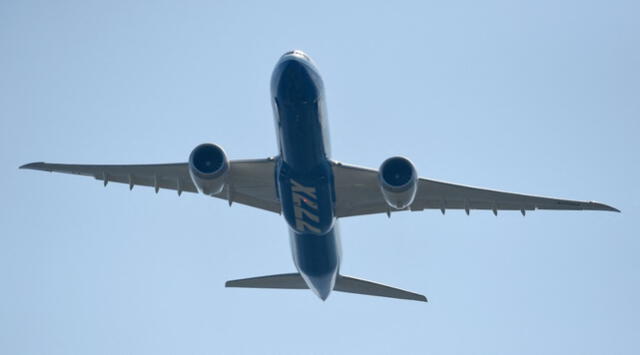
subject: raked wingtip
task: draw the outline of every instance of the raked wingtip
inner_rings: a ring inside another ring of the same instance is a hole
[[[25,164],[19,167],[19,169],[28,169],[37,170],[45,162],[33,162],[31,163]]]
[[[590,204],[596,208],[594,209],[608,211],[620,213],[622,211],[612,206],[602,203],[591,201]]]

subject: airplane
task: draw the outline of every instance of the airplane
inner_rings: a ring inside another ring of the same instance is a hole
[[[384,160],[378,169],[350,165],[331,159],[324,88],[324,84],[313,60],[304,51],[294,50],[283,54],[274,68],[271,79],[271,99],[278,143],[278,155],[264,159],[242,160],[228,160],[225,151],[218,145],[209,143],[199,144],[189,155],[188,162],[165,164],[131,165],[78,165],[37,162],[24,165],[19,168],[89,176],[102,181],[105,187],[110,182],[127,183],[130,189],[137,185],[150,186],[157,192],[161,189],[198,193],[226,200],[230,206],[234,202],[283,215],[288,226],[293,259],[297,272],[226,281],[225,287],[292,289],[311,289],[322,301],[326,300],[332,290],[351,293],[427,302],[425,295],[342,274],[340,269],[341,255],[338,220],[346,217],[373,214],[389,214],[399,211],[421,211],[427,209],[439,209],[443,215],[448,210],[465,210],[467,215],[473,210],[491,210],[496,217],[499,211],[519,211],[523,216],[531,210],[596,210],[621,212],[616,208],[597,202],[568,200],[505,192],[443,182],[419,177],[412,162],[405,157],[395,156]]]

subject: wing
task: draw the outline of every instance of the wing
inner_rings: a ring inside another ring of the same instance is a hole
[[[155,187],[156,194],[159,189],[176,190],[179,196],[182,192],[198,192],[189,174],[188,163],[136,165],[93,165],[53,164],[40,162],[23,165],[20,169],[28,169],[73,174],[87,176],[103,181],[105,187],[109,181],[128,184],[130,189],[138,185]],[[242,160],[230,161],[229,177],[223,190],[214,197],[228,200],[230,204],[234,202],[274,212],[280,214],[281,208],[276,192],[275,177],[275,159]]]
[[[413,203],[408,209],[415,211],[427,209],[439,209],[444,213],[448,209],[464,209],[468,214],[470,210],[491,210],[497,215],[498,210],[511,210],[520,211],[524,215],[525,211],[538,209],[557,210],[599,210],[621,212],[610,206],[592,201],[578,201],[543,197],[491,190],[420,178],[418,182],[417,194]],[[377,170],[338,163],[334,163],[333,168],[336,193],[336,216],[342,217],[391,212],[383,197],[378,183]]]

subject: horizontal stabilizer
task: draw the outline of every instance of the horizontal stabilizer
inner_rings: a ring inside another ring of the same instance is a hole
[[[427,302],[427,298],[423,295],[373,282],[346,276],[339,275],[337,279],[334,288],[335,291],[369,295],[418,301]]]
[[[227,281],[224,287],[260,288],[290,289],[308,289],[308,287],[301,275],[297,273],[291,273],[287,274],[281,274],[264,276],[241,279]]]
[[[335,291],[367,295],[427,302],[427,298],[423,295],[366,280],[346,276],[338,275],[334,288]],[[290,273],[247,278],[227,281],[224,287],[255,288],[288,289],[307,289],[309,288],[300,274],[296,273]]]

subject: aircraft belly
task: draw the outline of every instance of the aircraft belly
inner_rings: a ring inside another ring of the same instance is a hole
[[[285,162],[281,162],[278,174],[278,188],[283,214],[290,227],[298,233],[320,235],[328,233],[335,223],[332,182],[333,178],[332,171],[329,163],[321,164],[308,173],[301,174],[296,172]]]
[[[274,110],[280,153],[277,170],[277,187],[283,215],[290,228],[290,240],[294,262],[306,284],[322,299],[326,299],[333,288],[338,274],[341,254],[337,236],[335,210],[335,193],[332,167],[328,157],[329,150],[323,84],[319,74],[311,61],[296,51],[283,56],[277,65],[272,76],[272,102]]]

